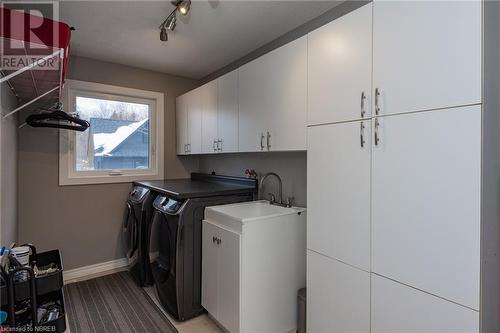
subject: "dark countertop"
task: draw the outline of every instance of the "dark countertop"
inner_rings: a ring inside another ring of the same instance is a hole
[[[225,179],[219,176],[212,179],[209,177],[197,179],[195,175],[192,179],[156,180],[158,181],[142,181],[134,182],[135,185],[143,186],[158,192],[172,196],[178,199],[195,198],[222,195],[226,195],[248,193],[252,193],[257,191],[256,182],[252,184],[252,181],[244,179],[241,180],[235,177],[229,177]]]

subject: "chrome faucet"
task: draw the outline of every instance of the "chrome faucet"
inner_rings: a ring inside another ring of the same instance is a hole
[[[282,181],[279,175],[273,172],[271,172],[266,174],[261,178],[260,183],[260,195],[259,199],[263,199],[263,186],[268,177],[273,176],[278,180],[279,187],[279,191],[278,195],[279,199],[279,203],[283,203],[282,192]],[[274,195],[270,193],[271,199],[271,204],[277,203]]]

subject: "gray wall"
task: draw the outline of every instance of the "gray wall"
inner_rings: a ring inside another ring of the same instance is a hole
[[[17,194],[18,144],[17,115],[13,115],[6,119],[0,118],[0,244],[7,246],[11,243],[17,240]],[[1,115],[8,113],[18,105],[15,97],[9,89],[7,84],[2,84],[0,94],[0,105]]]
[[[482,224],[482,303],[481,314],[483,333],[500,333],[500,217],[500,93],[500,20],[500,1],[484,1],[484,100],[483,133],[483,201]]]
[[[294,197],[296,205],[302,206],[306,206],[306,177],[307,157],[306,152],[269,152],[267,153],[247,153],[216,155],[205,155],[200,157],[200,171],[208,173],[214,171],[218,174],[237,176],[244,176],[245,169],[255,169],[260,176],[268,172],[275,172],[282,178],[283,186],[283,197],[286,202],[286,197]],[[263,193],[266,199],[269,192],[277,193],[277,182],[273,179],[269,179],[265,185]]]
[[[19,133],[19,240],[32,242],[41,250],[57,248],[61,249],[66,270],[74,268],[109,261],[123,257],[120,235],[120,231],[127,194],[131,187],[130,183],[71,186],[58,186],[58,131],[53,129],[24,127]],[[193,88],[198,83],[193,80],[85,58],[71,57],[68,78],[154,91],[165,92],[165,177],[170,178],[178,178],[187,177],[191,171],[196,171],[198,167],[198,157],[178,158],[175,154],[175,97]]]

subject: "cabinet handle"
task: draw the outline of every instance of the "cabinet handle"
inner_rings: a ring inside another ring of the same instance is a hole
[[[264,135],[261,131],[261,137],[260,144],[261,150],[264,150],[264,146],[263,142],[264,138]]]
[[[363,148],[365,143],[364,134],[364,132],[365,126],[363,122],[361,122],[360,125],[360,142],[361,148]]]
[[[267,149],[270,150],[271,146],[270,140],[271,136],[270,132],[267,132]]]
[[[187,144],[184,144],[184,153],[188,152],[187,151]]]
[[[217,240],[217,244],[220,245],[222,241],[219,237]]]
[[[217,150],[221,152],[222,152],[222,146],[223,140],[221,139],[220,138],[217,142]]]
[[[379,115],[380,111],[379,102],[380,92],[379,88],[376,88],[375,91],[375,114],[378,115]]]
[[[360,105],[361,111],[361,118],[364,118],[365,112],[366,114],[365,107],[365,103],[366,97],[365,92],[362,92],[361,95],[361,101]]]
[[[380,125],[379,122],[378,118],[375,119],[375,123],[374,138],[375,146],[379,146],[378,145],[380,141],[378,130]]]
[[[217,239],[214,235],[213,238],[213,243],[215,243]]]

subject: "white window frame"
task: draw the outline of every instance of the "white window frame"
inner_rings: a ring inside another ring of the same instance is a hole
[[[123,101],[150,105],[150,122],[149,169],[121,170],[76,171],[75,145],[76,131],[60,130],[59,139],[59,185],[76,185],[89,184],[120,183],[147,180],[159,180],[164,178],[164,93],[155,92],[90,82],[73,80],[66,80],[63,98],[64,110],[68,112],[76,112],[76,96],[81,96]]]

